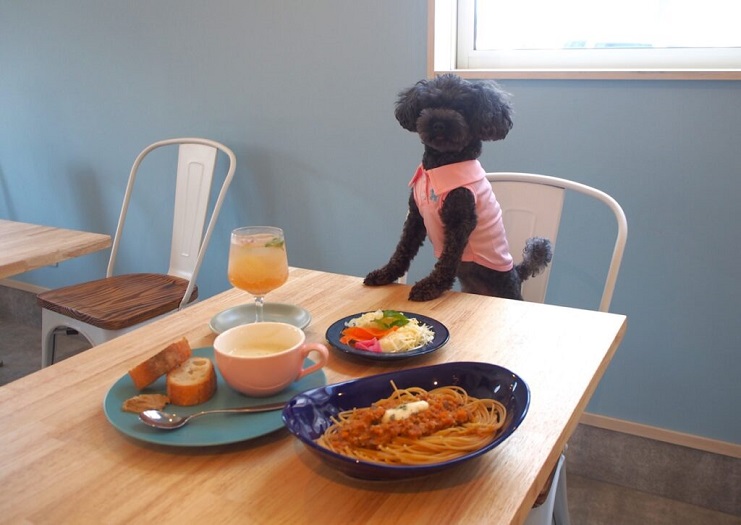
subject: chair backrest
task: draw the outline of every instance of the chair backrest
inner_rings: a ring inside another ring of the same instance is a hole
[[[168,274],[189,280],[188,287],[180,304],[180,309],[188,303],[192,294],[200,268],[227,191],[236,169],[236,158],[232,150],[220,143],[208,139],[196,138],[176,138],[156,142],[148,146],[137,156],[131,169],[122,207],[113,243],[106,276],[112,277],[126,217],[139,167],[146,156],[153,151],[161,147],[178,145],[178,157],[173,224]],[[214,172],[218,151],[222,151],[228,158],[228,168],[205,231],[204,226],[210,198]]]
[[[535,236],[550,238],[555,255],[557,236],[560,225],[565,194],[567,190],[581,193],[604,203],[614,214],[617,224],[617,234],[599,306],[599,311],[608,311],[610,306],[627,238],[627,222],[624,212],[615,199],[603,192],[589,186],[564,179],[536,174],[504,172],[488,173],[486,178],[491,182],[493,190],[503,211],[503,220],[510,248],[517,263],[526,239]],[[551,267],[535,278],[525,281],[522,292],[525,300],[536,302],[544,302]]]

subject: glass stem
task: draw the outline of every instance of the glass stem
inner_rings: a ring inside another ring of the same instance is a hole
[[[256,317],[255,322],[263,322],[264,320],[263,310],[264,304],[264,296],[255,296],[255,309]]]

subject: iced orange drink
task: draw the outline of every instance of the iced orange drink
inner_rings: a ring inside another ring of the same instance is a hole
[[[284,284],[288,277],[288,267],[285,243],[282,230],[276,228],[272,231],[265,231],[269,228],[255,228],[248,227],[235,230],[232,234],[229,256],[228,269],[228,277],[232,285],[256,296],[262,296]]]

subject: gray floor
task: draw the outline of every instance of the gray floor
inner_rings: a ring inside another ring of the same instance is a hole
[[[580,425],[570,442],[567,457],[568,494],[572,525],[741,525],[741,460],[707,453],[623,434]],[[0,286],[0,358],[3,362],[0,372],[0,386],[40,369],[40,314],[31,294]],[[62,336],[56,360],[63,359],[87,348],[87,343],[76,336]]]
[[[0,360],[3,364],[0,368],[0,386],[36,371],[41,368],[40,315],[40,310],[36,305],[32,294],[0,286],[0,353]],[[91,346],[81,336],[59,337],[56,361],[62,360]]]

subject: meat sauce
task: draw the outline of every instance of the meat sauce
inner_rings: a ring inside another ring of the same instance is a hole
[[[408,415],[402,418],[388,418],[384,422],[384,415],[388,409],[394,409],[400,406],[399,400],[386,400],[372,405],[369,410],[362,413],[355,413],[351,419],[345,423],[338,436],[335,445],[339,447],[347,446],[376,449],[399,437],[414,439],[430,435],[438,431],[467,423],[471,420],[471,415],[463,406],[460,401],[444,396],[427,395],[419,396],[418,400],[425,400],[428,404],[427,408]]]

